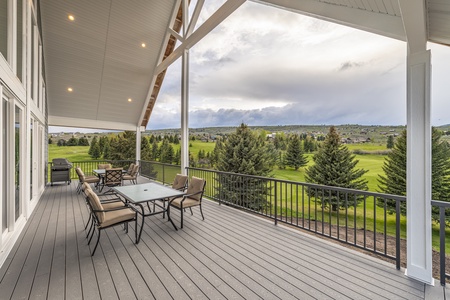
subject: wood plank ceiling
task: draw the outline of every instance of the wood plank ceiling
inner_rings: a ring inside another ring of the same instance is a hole
[[[42,0],[40,4],[48,104],[49,124],[54,125],[114,129],[136,129],[146,105],[146,100],[156,65],[167,44],[167,29],[171,25],[176,0],[142,0],[130,2],[118,0],[94,1]],[[74,22],[68,19],[69,14],[74,16]],[[147,45],[142,48],[142,42]],[[70,86],[72,92],[67,91]]]

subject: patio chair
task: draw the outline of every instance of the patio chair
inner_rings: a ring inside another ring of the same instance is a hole
[[[173,183],[171,185],[172,188],[181,191],[185,191],[188,183],[188,177],[187,175],[177,174],[174,179]],[[165,209],[165,202],[167,202],[171,200],[170,198],[161,199],[162,203],[163,201],[163,206]],[[163,213],[163,218],[165,217],[165,213]],[[155,206],[154,204],[154,208],[155,210]]]
[[[111,169],[106,169],[105,172],[104,181],[100,190],[100,192],[102,191],[105,186],[112,187],[122,185],[123,177],[123,169],[121,168],[113,168]]]
[[[112,167],[112,165],[110,164],[98,164],[98,169],[111,169]]]
[[[126,173],[126,174],[131,175],[132,172],[134,168],[135,164],[133,163],[131,163]]]
[[[114,193],[106,193],[98,195],[99,199],[105,209],[111,209],[120,207],[124,207],[125,205],[124,201],[118,195]],[[88,183],[84,182],[81,188],[85,197],[87,201],[87,191],[89,190],[95,193],[95,192]],[[93,220],[91,214],[89,213],[89,217],[87,221],[85,227],[85,231],[89,225],[90,224],[91,225],[87,233],[88,238],[89,234],[93,227]],[[87,205],[89,211],[89,206],[88,204],[86,200],[86,206]],[[103,199],[100,198],[101,196]]]
[[[80,167],[76,167],[75,170],[78,176],[79,180],[79,182],[77,187],[77,191],[78,195],[81,191],[82,189],[82,184],[86,182],[87,184],[95,183],[95,187],[96,185],[97,187],[100,182],[100,178],[97,176],[92,175],[90,176],[86,176]]]
[[[99,199],[97,195],[92,190],[87,190],[87,202],[89,206],[93,221],[94,227],[98,229],[98,236],[96,244],[91,254],[93,256],[99,243],[100,238],[102,230],[107,228],[122,224],[124,224],[126,232],[128,233],[128,222],[134,221],[136,226],[135,235],[137,241],[137,211],[130,206],[124,205],[126,206],[121,207],[106,209],[102,204]],[[89,245],[93,237],[95,229],[93,230],[88,242],[88,246]]]
[[[189,208],[191,212],[191,216],[193,214],[192,207],[199,206],[202,218],[204,221],[204,216],[202,210],[201,203],[202,205],[202,198],[206,184],[206,180],[193,176],[190,181],[187,190],[186,195],[180,197],[174,198],[169,200],[169,205],[174,208],[180,210],[181,214],[181,223],[180,228],[183,228],[183,212],[185,208]],[[167,212],[170,213],[170,210]]]
[[[123,180],[130,180],[133,184],[137,184],[137,178],[139,170],[139,165],[134,165],[132,170],[130,174],[127,174],[123,175]]]

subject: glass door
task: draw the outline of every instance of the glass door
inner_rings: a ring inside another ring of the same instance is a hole
[[[2,205],[1,203],[2,211],[2,231],[0,232],[5,233],[8,229],[8,204],[7,206],[9,192],[8,181],[8,155],[9,151],[7,146],[8,136],[8,110],[9,106],[6,98],[2,97],[2,120],[1,124],[2,128],[2,172],[2,193],[1,197]]]
[[[21,187],[21,163],[20,165],[21,160],[22,126],[23,110],[16,105],[15,108],[15,115],[14,132],[15,136],[14,139],[15,143],[14,154],[15,159],[14,160],[14,173],[15,201],[15,220],[17,220],[22,214]]]

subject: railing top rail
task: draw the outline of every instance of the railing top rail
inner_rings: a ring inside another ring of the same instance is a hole
[[[331,190],[348,193],[361,195],[375,197],[383,198],[402,201],[406,201],[406,197],[397,195],[387,194],[375,192],[358,190],[339,187],[329,186],[310,183],[285,180],[268,177],[259,176],[243,174],[206,169],[190,167],[185,168],[191,170],[196,170],[206,172],[211,172],[226,175],[230,175],[251,178],[259,179],[267,181],[272,181],[276,182],[292,184],[299,185],[299,184],[306,187],[313,188]]]

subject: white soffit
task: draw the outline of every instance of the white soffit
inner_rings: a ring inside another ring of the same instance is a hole
[[[398,0],[304,0],[300,1],[284,0],[251,0],[260,3],[274,6],[321,19],[359,29],[399,40],[406,41],[406,36],[401,11],[399,5]],[[427,24],[426,32],[428,41],[447,45],[450,45],[450,1],[446,0],[423,0],[423,4],[425,8]]]
[[[116,124],[117,128],[109,129],[127,129],[138,126],[142,111],[146,109],[145,102],[161,51],[164,51],[167,31],[177,0],[139,0],[133,1],[109,0],[95,1],[41,0],[40,3],[47,93],[48,101],[49,125],[53,125],[52,120],[59,124],[65,117],[73,123],[77,119],[87,127],[94,127],[103,124]],[[74,16],[74,22],[68,19],[69,14]],[[142,47],[142,43],[146,43],[146,48]],[[74,90],[68,93],[69,87]]]

